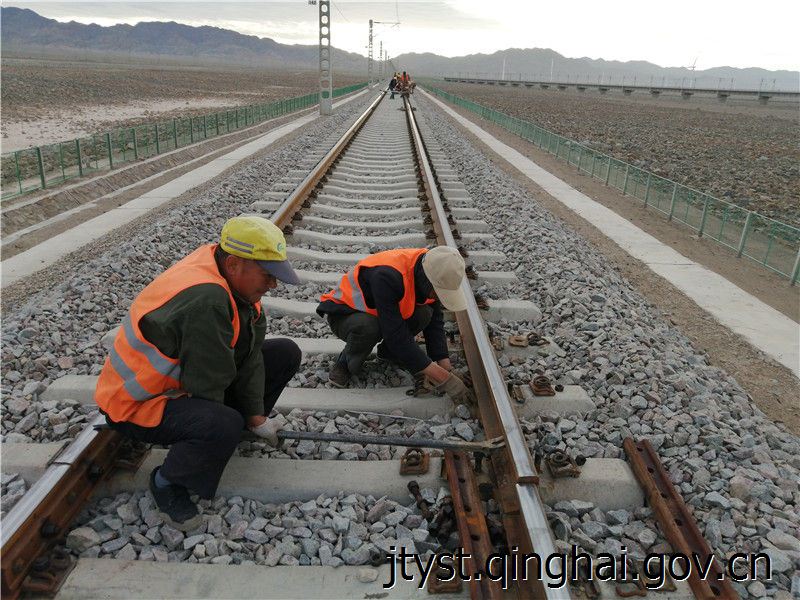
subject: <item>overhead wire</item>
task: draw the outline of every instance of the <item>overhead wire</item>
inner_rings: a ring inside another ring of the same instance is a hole
[[[350,22],[349,18],[348,20],[347,18],[336,3],[332,2],[331,2],[336,9],[342,17],[346,22]]]

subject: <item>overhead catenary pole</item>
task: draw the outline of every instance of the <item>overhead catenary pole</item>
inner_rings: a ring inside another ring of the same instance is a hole
[[[328,115],[332,114],[332,73],[330,27],[330,0],[318,0],[319,13],[319,110],[321,115]]]
[[[371,18],[369,21],[368,52],[368,77],[369,85],[371,86],[373,82],[373,21]]]
[[[379,46],[379,55],[378,74],[379,80],[382,80],[384,76],[383,52],[383,43],[381,39]]]

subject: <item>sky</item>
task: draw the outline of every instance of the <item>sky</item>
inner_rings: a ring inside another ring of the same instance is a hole
[[[369,19],[374,19],[374,54],[377,58],[381,41],[390,57],[409,52],[430,52],[450,57],[476,53],[489,53],[508,48],[551,48],[568,57],[603,58],[609,60],[645,60],[662,66],[706,68],[724,66],[800,70],[800,44],[796,26],[800,21],[800,1],[672,0],[665,2],[645,2],[641,0],[546,0],[464,0],[373,2],[338,0],[332,3],[331,41],[335,47],[366,55]],[[317,8],[306,0],[242,2],[215,2],[199,0],[191,2],[128,2],[109,0],[102,2],[16,2],[3,0],[2,5],[28,8],[55,20],[108,25],[146,21],[174,21],[192,26],[209,25],[276,40],[281,43],[317,44]]]

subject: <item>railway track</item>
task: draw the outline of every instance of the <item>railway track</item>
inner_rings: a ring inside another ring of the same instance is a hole
[[[558,357],[561,349],[534,330],[542,314],[532,302],[515,297],[516,274],[502,268],[506,257],[495,249],[494,236],[409,102],[389,101],[382,93],[311,171],[290,172],[248,209],[269,217],[286,232],[289,255],[304,284],[265,299],[272,335],[292,335],[304,352],[304,367],[276,406],[287,434],[278,450],[254,439],[244,439],[229,465],[215,500],[201,504],[205,518],[199,530],[182,534],[160,524],[146,493],[147,473],[163,459],[164,449],[131,448],[95,418],[68,446],[32,445],[10,462],[35,483],[3,519],[3,595],[54,593],[59,597],[302,597],[407,598],[428,596],[412,561],[413,582],[400,579],[385,557],[401,548],[428,556],[462,547],[471,557],[464,566],[471,579],[442,594],[443,598],[566,598],[583,593],[560,583],[556,576],[496,581],[486,575],[485,560],[494,552],[546,557],[564,550],[563,526],[546,506],[564,502],[579,510],[637,509],[644,498],[626,463],[617,459],[578,459],[544,443],[558,418],[592,410],[593,402],[582,388],[570,384],[548,392],[548,381],[508,380],[501,365],[528,355]],[[390,365],[378,364],[344,391],[324,387],[328,363],[341,349],[314,312],[319,295],[337,282],[342,272],[370,251],[437,244],[461,249],[469,266],[468,308],[447,324],[455,367],[469,375],[478,400],[477,406],[455,406],[448,400],[417,389],[418,396],[407,394],[413,380]],[[44,401],[72,400],[90,404],[95,377],[73,376],[57,380],[41,395]],[[406,449],[415,444],[435,446],[424,459]],[[68,551],[41,557],[58,540],[66,540]],[[391,446],[357,437],[366,435],[391,436]],[[685,586],[660,598],[687,598]],[[324,436],[350,436],[354,441],[325,441]]]

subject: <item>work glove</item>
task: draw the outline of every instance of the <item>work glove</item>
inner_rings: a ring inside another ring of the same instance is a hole
[[[277,448],[279,444],[279,440],[277,433],[280,429],[280,424],[277,423],[275,419],[267,419],[265,422],[258,426],[252,426],[248,427],[249,431],[250,431],[257,436],[263,439],[270,445]]]
[[[470,404],[474,403],[474,397],[472,393],[466,386],[461,379],[451,372],[446,380],[435,387],[437,391],[445,393],[457,404]]]

